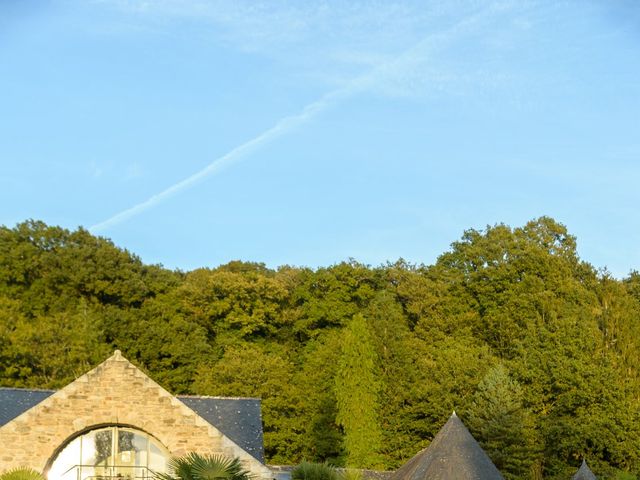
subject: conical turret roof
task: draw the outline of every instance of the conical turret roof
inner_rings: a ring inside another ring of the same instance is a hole
[[[572,478],[572,480],[597,480],[597,478],[590,469],[587,464],[584,458],[582,464],[577,472]]]
[[[503,480],[502,476],[490,459],[454,412],[447,422],[438,433],[428,447],[420,452],[393,474],[392,480]]]

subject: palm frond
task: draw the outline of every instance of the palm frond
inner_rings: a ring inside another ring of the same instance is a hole
[[[45,480],[43,475],[33,469],[26,467],[19,467],[7,471],[1,474],[0,475],[0,480]]]
[[[202,455],[193,452],[181,457],[174,457],[169,461],[168,466],[171,473],[165,474],[156,473],[154,476],[156,480],[252,480],[253,478],[249,471],[245,470],[238,458],[232,458],[219,455]]]

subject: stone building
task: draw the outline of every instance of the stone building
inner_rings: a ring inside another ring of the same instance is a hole
[[[102,477],[131,478],[149,477],[152,471],[165,471],[168,457],[193,452],[239,457],[245,467],[258,479],[272,479],[274,474],[264,465],[259,399],[226,399],[211,397],[176,397],[166,391],[116,351],[109,359],[57,392],[10,389],[0,389],[0,471],[26,466],[46,474],[50,480],[83,480]]]

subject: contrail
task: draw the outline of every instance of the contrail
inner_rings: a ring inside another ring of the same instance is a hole
[[[162,201],[188,188],[207,177],[219,172],[225,168],[230,166],[268,142],[286,133],[309,120],[328,107],[333,101],[349,92],[349,88],[343,88],[329,93],[309,104],[298,114],[287,116],[280,120],[272,127],[250,140],[233,149],[210,163],[204,168],[185,179],[152,196],[146,200],[115,215],[104,221],[91,226],[88,230],[93,233],[100,232],[129,219],[153,207]]]
[[[301,112],[284,117],[273,126],[252,139],[233,149],[224,155],[214,160],[201,170],[143,201],[107,219],[90,227],[89,231],[93,233],[104,231],[137,215],[151,208],[168,198],[192,186],[205,178],[218,173],[224,169],[236,163],[265,144],[287,133],[308,121],[338,101],[368,88],[390,72],[397,72],[399,67],[406,67],[415,64],[417,54],[426,46],[433,46],[438,43],[443,43],[468,26],[475,23],[492,8],[466,18],[443,32],[428,36],[400,55],[393,60],[380,65],[366,74],[356,78],[343,87],[328,93],[303,108]]]

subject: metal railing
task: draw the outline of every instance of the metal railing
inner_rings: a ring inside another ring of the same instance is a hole
[[[145,466],[124,466],[120,465],[112,466],[90,465],[73,465],[62,475],[62,479],[67,480],[112,480],[116,479],[123,480],[132,480],[136,479],[145,480],[154,478],[154,471]],[[91,475],[86,475],[82,472],[87,473],[91,472]]]

